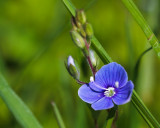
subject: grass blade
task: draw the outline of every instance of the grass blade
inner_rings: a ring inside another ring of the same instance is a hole
[[[67,8],[72,15],[75,16],[76,14],[76,8],[75,7],[70,0],[63,0],[64,3]]]
[[[42,128],[42,127],[32,113],[29,109],[24,103],[15,93],[8,85],[7,83],[1,74],[0,75],[0,95],[3,100],[6,104],[7,106],[13,114],[19,123],[25,128]]]
[[[144,18],[136,6],[132,0],[122,0],[123,3],[134,18],[141,28],[146,36],[150,44],[156,53],[159,58],[160,58],[160,44],[158,40],[154,34]]]
[[[58,109],[55,103],[54,102],[50,103],[52,104],[53,108],[57,121],[60,128],[65,128],[65,126],[63,122],[62,118]]]

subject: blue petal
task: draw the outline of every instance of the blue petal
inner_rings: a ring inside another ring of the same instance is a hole
[[[112,98],[114,103],[118,105],[124,104],[130,101],[132,94],[132,93],[134,86],[132,82],[133,81],[129,81],[128,83],[127,81],[127,84],[121,88],[119,89],[117,89],[117,91],[114,97]]]
[[[105,97],[105,96],[99,100],[91,105],[91,107],[95,110],[102,110],[112,108],[114,105],[111,98]]]
[[[95,77],[95,81],[96,83],[104,88],[106,88],[110,86],[115,86],[115,82],[118,82],[119,84],[118,88],[120,88],[126,84],[128,80],[128,78],[127,74],[125,70],[121,65],[114,62],[113,62],[111,63],[110,63],[104,66],[96,73]]]
[[[97,92],[105,92],[103,91],[107,89],[105,88],[104,88],[96,83],[94,82],[90,82],[89,85],[91,89]]]
[[[83,101],[91,104],[103,97],[103,93],[98,93],[94,91],[86,84],[83,85],[79,88],[78,93],[79,96]]]

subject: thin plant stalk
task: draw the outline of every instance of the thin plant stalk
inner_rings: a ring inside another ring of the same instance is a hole
[[[55,103],[53,102],[51,102],[51,104],[53,108],[57,121],[60,128],[66,128],[63,121],[60,113]]]

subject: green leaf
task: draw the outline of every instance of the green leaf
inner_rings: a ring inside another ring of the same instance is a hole
[[[76,8],[75,7],[70,0],[63,0],[64,3],[67,8],[71,14],[75,17],[76,15]]]
[[[108,63],[113,62],[111,58],[108,54],[104,49],[100,43],[96,38],[94,35],[93,38],[90,40],[93,42],[92,45],[93,48],[96,52],[103,62],[103,63],[107,64]]]
[[[15,93],[8,85],[7,83],[1,74],[0,75],[0,95],[3,100],[6,104],[7,106],[13,114],[19,123],[25,128],[42,128],[42,127],[32,113],[29,109],[24,103]]]

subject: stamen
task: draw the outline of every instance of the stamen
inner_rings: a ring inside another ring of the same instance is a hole
[[[104,93],[105,96],[110,97],[114,96],[115,94],[114,88],[113,87],[109,87],[109,89],[108,87]]]
[[[117,80],[115,83],[115,87],[118,88],[119,88],[119,82]]]
[[[90,82],[93,82],[94,81],[94,77],[92,75],[90,78]]]

